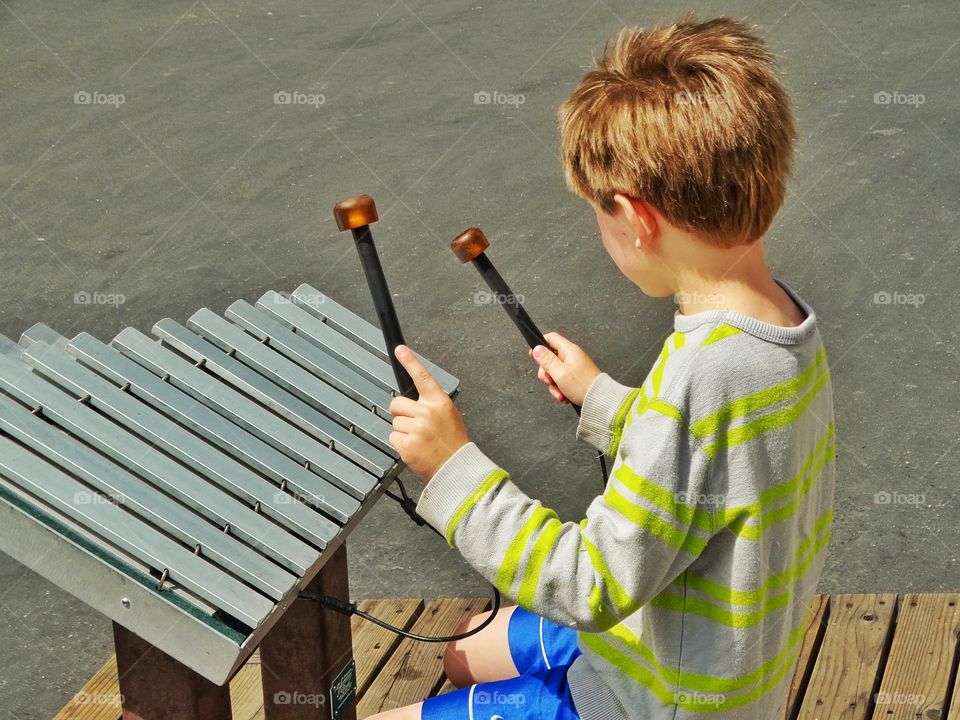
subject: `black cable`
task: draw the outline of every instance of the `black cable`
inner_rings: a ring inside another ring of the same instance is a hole
[[[491,584],[493,595],[493,607],[489,616],[476,627],[463,633],[447,636],[427,636],[416,634],[390,624],[358,608],[357,604],[331,596],[301,592],[298,597],[320,603],[326,607],[347,616],[356,615],[377,625],[404,637],[423,642],[452,642],[464,639],[478,633],[489,625],[500,610],[502,598],[498,589]],[[445,540],[445,536],[427,523],[416,511],[416,502],[408,495],[400,478],[394,478],[402,493],[399,497],[386,489],[385,494],[396,501],[410,518],[419,526],[425,525]]]
[[[500,592],[495,586],[491,585],[493,593],[493,607],[489,616],[476,627],[463,633],[447,636],[426,636],[413,633],[392,625],[359,609],[356,603],[348,602],[332,596],[323,596],[301,592],[298,597],[320,603],[328,608],[346,615],[356,615],[401,636],[422,642],[452,642],[464,639],[478,633],[491,623],[499,611],[502,600]],[[444,535],[430,525],[416,511],[416,502],[408,494],[398,475],[395,480],[400,490],[400,497],[386,489],[386,495],[397,502],[406,514],[419,526],[426,526],[446,541]],[[602,475],[602,484],[605,489],[607,481],[607,470],[604,453],[599,450],[598,457]]]
[[[347,602],[331,596],[322,596],[309,593],[301,593],[299,597],[305,599],[318,602],[331,609],[346,615],[356,615],[399,635],[421,642],[452,642],[464,639],[478,633],[489,625],[500,609],[501,603],[501,596],[498,590],[493,586],[494,596],[493,607],[490,615],[478,626],[463,633],[447,636],[426,636],[410,632],[392,625],[358,608],[356,603]]]
[[[437,534],[444,537],[441,533],[431,526],[429,526],[426,522],[416,511],[416,502],[408,495],[402,482],[398,475],[396,482],[401,492],[402,497],[398,497],[386,489],[385,494],[398,503],[404,511],[417,525],[422,526],[426,525]]]
[[[602,450],[598,452],[598,458],[602,476],[602,485],[605,490],[608,478],[608,473],[605,458],[604,452]]]

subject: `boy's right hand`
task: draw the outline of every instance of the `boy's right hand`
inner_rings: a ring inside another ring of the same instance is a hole
[[[571,402],[581,407],[587,391],[595,378],[602,372],[585,352],[577,345],[555,332],[551,332],[543,335],[553,349],[539,345],[528,353],[540,366],[538,373],[539,380],[548,385],[550,393],[559,401],[565,403]]]

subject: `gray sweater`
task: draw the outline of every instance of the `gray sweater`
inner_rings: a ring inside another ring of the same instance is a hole
[[[452,456],[425,487],[416,509],[475,569],[521,607],[576,630],[581,654],[567,672],[574,703],[583,720],[665,719],[770,720],[777,718],[796,666],[813,594],[822,569],[830,535],[835,475],[835,423],[830,376],[814,310],[785,284],[777,280],[807,316],[797,328],[776,326],[734,311],[716,310],[689,315],[675,314],[673,331],[641,388],[628,387],[601,373],[587,391],[576,435],[613,458],[604,492],[592,500],[582,521],[561,523],[555,512],[521,491],[504,471],[471,441]],[[556,478],[558,489],[573,479]]]

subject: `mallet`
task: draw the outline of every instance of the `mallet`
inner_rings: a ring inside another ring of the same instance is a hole
[[[483,232],[478,228],[469,228],[456,237],[450,245],[455,256],[464,264],[472,262],[509,316],[526,340],[530,348],[540,345],[551,347],[518,298],[512,291],[484,252],[489,248],[490,244]],[[575,411],[580,415],[580,407],[571,403]]]
[[[540,345],[551,347],[520,301],[486,255],[485,251],[489,248],[490,244],[483,232],[478,228],[473,227],[464,231],[451,242],[451,248],[455,256],[464,264],[472,262],[509,316],[526,340],[530,348]],[[598,456],[604,483],[607,479],[606,463],[602,451]],[[571,405],[579,417],[581,413],[581,407],[571,402]]]
[[[531,348],[539,344],[550,348],[546,340],[519,300],[511,290],[485,253],[490,244],[483,232],[478,228],[469,228],[454,239],[450,245],[455,256],[463,263],[472,262],[511,319],[520,331]]]
[[[373,239],[369,225],[379,220],[375,203],[369,195],[360,195],[343,200],[335,205],[333,212],[340,231],[350,230],[355,240],[360,259],[373,300],[380,327],[383,333],[389,357],[400,392],[404,396],[417,400],[419,396],[411,377],[395,357],[395,350],[398,345],[405,344],[399,321]]]

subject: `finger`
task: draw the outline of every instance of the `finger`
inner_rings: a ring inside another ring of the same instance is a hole
[[[401,433],[408,434],[412,432],[416,427],[416,420],[412,417],[400,415],[395,417],[392,424],[394,430]]]
[[[544,337],[562,359],[566,353],[569,352],[577,347],[574,343],[558,333],[554,332],[548,332]]]
[[[532,349],[534,358],[543,370],[549,370],[550,366],[558,359],[552,350],[542,345],[538,345]]]
[[[394,417],[399,416],[408,416],[412,417],[418,414],[420,409],[417,401],[404,396],[398,396],[393,398],[389,406],[389,411]]]
[[[402,454],[403,450],[404,439],[408,436],[395,430],[388,435],[388,441],[393,448]]]
[[[562,335],[560,333],[550,332],[543,336],[543,339],[547,341],[554,350],[564,350],[574,345],[573,343],[568,340]]]
[[[429,372],[419,361],[407,345],[398,345],[395,351],[395,355],[410,376],[421,396],[429,395],[446,394],[438,383]]]
[[[548,387],[555,388],[559,390],[559,386],[557,385],[555,381],[549,374],[542,371],[541,368],[542,375],[540,378],[541,382],[548,385]]]

